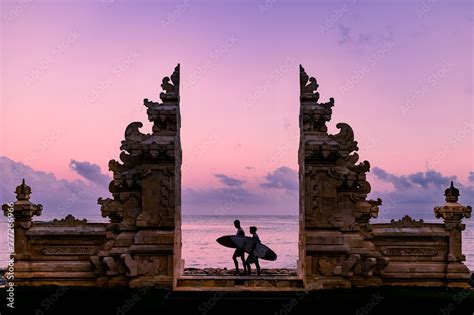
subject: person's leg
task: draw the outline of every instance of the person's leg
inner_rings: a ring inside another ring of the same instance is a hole
[[[237,275],[238,274],[240,274],[238,264],[237,258],[238,256],[237,249],[232,258],[234,262]]]
[[[247,266],[245,261],[245,257],[243,253],[241,256],[241,258],[244,270],[244,274],[247,274]]]
[[[247,271],[247,275],[251,275],[251,267],[249,262],[247,261],[246,260]]]
[[[257,275],[260,275],[260,268],[259,263],[257,260],[255,264],[256,265]]]

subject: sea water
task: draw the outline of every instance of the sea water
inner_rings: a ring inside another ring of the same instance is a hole
[[[185,261],[185,268],[234,268],[232,259],[233,249],[223,247],[216,242],[217,237],[237,233],[233,225],[234,219],[239,219],[246,235],[250,235],[248,231],[250,226],[256,226],[258,229],[257,233],[261,241],[277,253],[278,257],[277,261],[261,261],[262,268],[295,268],[298,256],[298,216],[211,216],[183,215],[182,234],[182,257]],[[463,252],[466,256],[466,265],[474,271],[474,222],[466,218],[466,229],[463,233]],[[6,267],[8,258],[7,229],[6,222],[2,221],[0,225],[0,267]]]

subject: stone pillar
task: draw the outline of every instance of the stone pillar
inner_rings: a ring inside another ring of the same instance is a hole
[[[358,149],[352,129],[348,124],[339,123],[335,126],[341,131],[334,135],[328,134],[326,123],[330,121],[335,100],[331,97],[327,103],[319,103],[318,83],[316,79],[307,75],[304,69],[300,65],[300,136],[299,159],[300,199],[300,271],[304,271],[305,282],[308,289],[318,288],[349,287],[353,285],[362,285],[381,284],[381,280],[374,275],[388,263],[375,248],[371,240],[369,221],[371,217],[376,217],[381,200],[365,200],[370,190],[370,185],[366,180],[366,174],[371,167],[368,161],[356,164],[360,156],[356,153]]]
[[[460,194],[458,189],[454,187],[452,180],[450,187],[445,190],[445,198],[446,202],[443,206],[435,207],[434,210],[436,218],[442,218],[444,221],[445,230],[449,236],[448,244],[447,267],[446,271],[447,285],[455,287],[463,287],[467,286],[467,281],[470,277],[470,273],[467,267],[461,262],[465,261],[465,255],[462,254],[462,232],[465,228],[465,224],[461,223],[463,218],[470,218],[472,210],[471,206],[465,206],[457,202]]]
[[[4,211],[4,215],[8,217],[13,209],[14,225],[15,249],[15,260],[29,260],[31,253],[27,239],[26,234],[32,225],[32,216],[40,216],[43,208],[42,204],[35,204],[30,201],[31,188],[26,184],[23,178],[22,184],[17,187],[15,191],[17,196],[15,203],[5,204],[2,205],[2,210]]]
[[[92,259],[98,270],[104,270],[105,274],[99,281],[102,285],[157,286],[172,287],[182,264],[180,255],[181,251],[181,160],[179,90],[180,69],[178,64],[171,76],[163,78],[161,86],[164,92],[160,93],[162,103],[144,100],[149,121],[153,122],[152,134],[143,134],[138,129],[144,125],[140,122],[133,122],[126,128],[124,141],[122,141],[120,158],[121,162],[110,160],[109,167],[114,175],[109,189],[114,199],[99,199],[102,209],[102,215],[110,218],[109,241],[100,254]]]

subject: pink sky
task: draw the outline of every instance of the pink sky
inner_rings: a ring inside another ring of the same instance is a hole
[[[448,175],[455,175],[464,182],[473,168],[472,29],[472,2],[433,3],[427,11],[421,2],[393,2],[383,5],[371,1],[305,2],[298,4],[288,1],[264,2],[208,2],[181,1],[158,4],[148,1],[2,1],[1,64],[0,155],[67,179],[78,178],[68,165],[71,159],[96,163],[106,172],[109,159],[116,158],[125,128],[130,121],[143,121],[149,130],[143,98],[158,100],[161,77],[170,75],[177,62],[181,63],[182,82],[181,87],[182,138],[184,159],[183,185],[196,188],[217,185],[216,173],[221,173],[250,182],[281,166],[297,169],[298,125],[298,64],[303,64],[307,72],[318,79],[322,102],[334,96],[336,103],[330,130],[335,131],[336,122],[347,122],[353,127],[361,150],[361,159],[368,159],[371,164],[398,174],[434,169]]]

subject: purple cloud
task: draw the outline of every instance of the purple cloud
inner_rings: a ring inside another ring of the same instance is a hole
[[[14,161],[6,157],[0,157],[0,170],[2,174],[2,180],[0,183],[0,203],[6,203],[15,200],[15,189],[21,182],[23,177],[32,190],[31,202],[43,204],[44,208],[43,213],[37,220],[48,220],[54,218],[65,217],[68,213],[81,218],[87,218],[95,220],[103,220],[100,215],[100,208],[97,204],[97,197],[103,197],[110,196],[106,185],[100,185],[94,184],[80,180],[71,180],[59,179],[53,174],[35,170],[28,166],[22,163]]]
[[[220,181],[220,182],[226,186],[233,187],[240,187],[245,181],[233,178],[229,176],[222,174],[215,174],[215,178],[216,176]]]
[[[393,184],[395,190],[381,192],[375,191],[371,193],[371,198],[375,198],[379,197],[384,201],[379,215],[379,219],[397,218],[407,214],[419,218],[435,220],[433,212],[434,206],[438,206],[444,204],[444,190],[450,185],[450,181],[453,180],[456,186],[460,191],[461,195],[459,200],[462,204],[469,205],[474,204],[474,186],[466,186],[456,180],[456,176],[444,176],[439,172],[431,170],[404,175],[399,176],[388,172],[378,167],[374,167],[372,172],[378,179]]]
[[[101,173],[100,167],[96,164],[88,162],[80,162],[75,160],[71,160],[69,165],[72,170],[86,179],[92,182],[102,186],[107,187],[111,180],[109,176]]]
[[[474,183],[474,171],[470,171],[472,172],[469,172],[469,174],[468,178],[470,182]]]
[[[291,191],[296,191],[299,187],[298,177],[298,173],[294,170],[285,166],[283,166],[270,173],[268,173],[265,177],[266,182],[261,183],[261,187],[265,188],[284,189]]]

